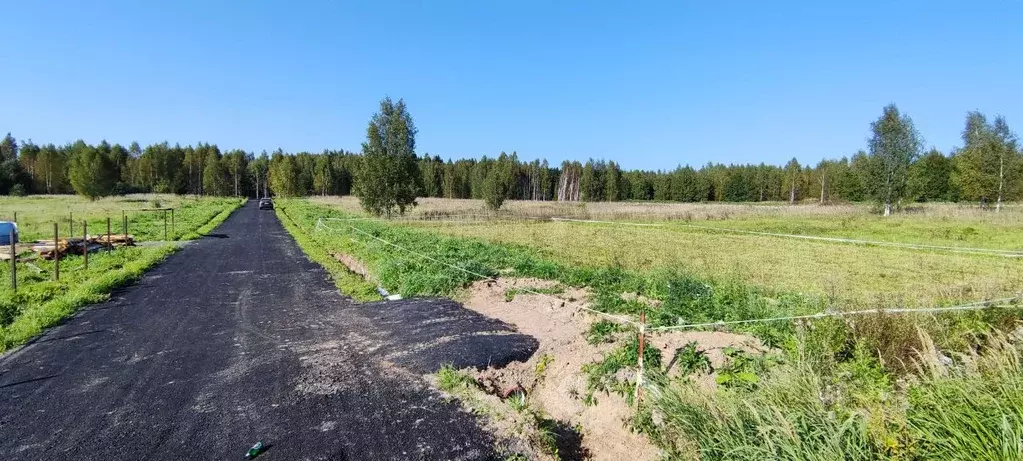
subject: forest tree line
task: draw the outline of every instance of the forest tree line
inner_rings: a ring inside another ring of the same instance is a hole
[[[868,148],[844,157],[805,165],[793,159],[783,165],[709,163],[697,168],[687,165],[664,171],[623,170],[617,162],[604,160],[566,161],[554,166],[544,160],[522,161],[515,152],[476,159],[444,160],[434,155],[415,156],[417,167],[413,173],[416,196],[483,199],[496,193],[503,199],[551,201],[606,201],[645,200],[691,202],[715,201],[736,202],[777,201],[861,201],[886,196],[888,201],[974,201],[993,205],[1023,198],[1023,156],[1015,135],[1001,116],[990,120],[978,111],[967,114],[962,136],[963,146],[946,153],[934,149],[924,152],[911,120],[891,105],[873,125]],[[0,143],[0,194],[78,194],[90,197],[148,192],[221,196],[263,196],[352,195],[364,166],[364,154],[341,150],[310,153],[223,151],[217,144],[171,145],[166,142],[141,147],[136,141],[126,146],[104,142],[94,145],[81,141],[63,145],[19,141],[9,133]]]

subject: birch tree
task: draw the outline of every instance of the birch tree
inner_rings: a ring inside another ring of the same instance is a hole
[[[993,123],[989,123],[985,115],[977,111],[968,112],[962,136],[964,144],[957,157],[954,180],[961,192],[964,199],[980,201],[985,205],[994,200],[996,211],[1000,211],[1005,198],[1010,191],[1018,155],[1016,135],[1009,128],[1004,118],[1000,116],[996,117]]]
[[[380,102],[380,111],[373,115],[369,123],[366,142],[362,144],[363,156],[363,165],[357,177],[358,194],[362,207],[375,215],[385,214],[389,216],[395,211],[403,215],[407,208],[417,205],[415,199],[419,188],[420,174],[415,152],[417,130],[403,100],[399,99],[396,104],[389,97]]]
[[[909,166],[920,156],[922,141],[911,120],[907,115],[901,114],[893,103],[884,108],[881,116],[871,124],[872,135],[869,141],[869,151],[866,174],[868,179],[867,186],[870,196],[884,206],[884,216],[890,216],[894,205],[906,197]]]

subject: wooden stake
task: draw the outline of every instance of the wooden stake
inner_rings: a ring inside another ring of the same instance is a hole
[[[168,240],[168,236],[167,217],[167,210],[165,209],[163,214],[164,222],[164,233],[165,241]]]
[[[16,263],[17,254],[16,253],[15,237],[15,233],[13,225],[9,232],[10,254],[10,258],[11,286],[12,292],[16,292],[17,288]]]
[[[84,268],[88,270],[88,239],[87,224],[87,220],[83,220],[83,248]]]
[[[111,218],[107,217],[107,250],[108,254],[111,252],[113,247],[111,237],[111,230],[110,219]]]
[[[54,231],[54,280],[59,282],[59,265],[60,261],[58,223],[55,222],[53,227]]]

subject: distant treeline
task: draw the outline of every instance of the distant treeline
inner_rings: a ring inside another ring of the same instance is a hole
[[[498,172],[507,199],[577,201],[653,200],[690,202],[713,201],[745,202],[762,201],[861,201],[877,196],[876,189],[885,187],[895,175],[904,176],[904,192],[893,195],[909,201],[973,201],[994,203],[1000,195],[1005,200],[1020,200],[1023,163],[1015,136],[1000,117],[989,123],[983,114],[971,112],[963,132],[964,146],[946,154],[934,149],[913,155],[905,171],[878,171],[879,166],[865,150],[837,160],[823,160],[815,165],[803,165],[794,159],[783,165],[710,163],[698,168],[686,166],[656,171],[623,170],[616,162],[603,160],[567,161],[553,167],[545,160],[521,161],[515,153],[453,161],[430,155],[418,157],[418,195],[423,197],[484,198],[487,178],[492,169]],[[351,195],[363,163],[363,155],[342,150],[291,154],[279,150],[258,155],[240,150],[223,151],[215,144],[202,143],[195,146],[171,145],[165,142],[148,146],[77,142],[61,146],[16,140],[9,133],[0,144],[0,194],[43,194],[76,193],[91,197],[115,194],[152,192],[223,196],[228,195],[257,196]],[[893,126],[899,129],[899,114],[895,109]],[[869,146],[881,150],[887,146]]]

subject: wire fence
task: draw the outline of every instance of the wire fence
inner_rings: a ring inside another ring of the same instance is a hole
[[[551,221],[584,223],[641,227],[682,227],[710,231],[771,237],[798,239],[838,243],[899,248],[917,250],[926,250],[973,254],[984,254],[1011,257],[1023,257],[1023,252],[1011,250],[932,245],[835,237],[830,237],[766,232],[679,223],[668,224],[589,220],[566,218],[551,218]]]
[[[319,218],[328,221],[375,221],[391,223],[441,223],[462,224],[475,223],[488,224],[496,222],[504,223],[543,222],[560,222],[644,228],[686,228],[704,231],[792,239],[856,245],[897,248],[911,250],[946,252],[966,254],[987,255],[1015,258],[1023,258],[1023,250],[1013,250],[971,247],[949,246],[887,241],[768,232],[684,223],[648,223],[583,219],[559,217],[512,216],[469,214],[457,214],[455,215],[421,215],[387,219],[368,217],[344,218]]]
[[[497,282],[497,278],[486,275],[466,268],[462,266],[447,262],[389,241],[350,224],[344,224],[350,229],[359,234],[388,246],[401,250],[414,256],[440,264],[462,272],[475,277],[482,281]],[[603,312],[584,306],[578,306],[580,309],[602,317],[635,326],[640,325],[635,321],[623,316],[615,315]],[[537,291],[527,287],[520,287],[515,289],[521,292],[535,295],[551,299],[558,303],[563,302],[564,300],[549,294]],[[322,218],[318,219],[316,228],[320,229],[337,230],[325,225]]]
[[[644,345],[646,333],[692,330],[764,323],[802,321],[826,318],[859,316],[872,314],[879,315],[928,314],[947,312],[974,311],[999,308],[1008,309],[1023,309],[1023,295],[1012,297],[976,301],[959,305],[922,308],[883,308],[847,311],[828,311],[802,315],[796,315],[660,326],[649,326],[642,312],[638,319],[603,312],[580,304],[574,307],[602,318],[637,328],[640,346]],[[315,230],[339,231],[324,222],[335,222],[356,234],[421,259],[427,260],[473,276],[482,281],[497,282],[497,278],[469,269],[462,265],[442,260],[388,240],[351,224],[376,219],[372,218],[318,218]],[[921,250],[938,250],[990,254],[1001,256],[1022,256],[1016,253],[1006,254],[1000,250],[976,249],[965,249],[957,247],[946,247],[821,237],[815,237],[811,239],[830,242],[899,247]],[[622,223],[610,221],[579,220],[567,218],[553,218],[549,221],[579,222],[644,227],[662,227],[660,223]],[[805,236],[723,229],[710,226],[683,225],[692,227],[766,236],[804,238],[813,236]],[[640,350],[635,392],[635,397],[638,403],[643,385],[644,367]],[[561,298],[526,287],[515,290],[554,300],[556,306],[565,301]],[[368,243],[349,235],[351,240],[368,246]]]
[[[976,301],[960,305],[919,308],[883,308],[849,311],[838,311],[820,312],[812,314],[698,323],[689,323],[677,325],[653,327],[624,316],[611,314],[583,306],[578,307],[583,310],[605,318],[636,327],[643,326],[647,332],[661,331],[712,328],[734,325],[817,319],[831,317],[857,316],[871,314],[918,314],[957,311],[967,311],[994,308],[1023,308],[1023,304],[1016,304],[1021,300],[1021,296]],[[422,259],[428,260],[475,277],[480,280],[496,282],[498,279],[467,268],[463,265],[447,262],[379,237],[348,222],[366,220],[363,218],[318,218],[316,229],[338,230],[326,225],[325,221],[339,222],[350,230],[362,236]],[[518,291],[552,299],[560,302],[562,299],[552,295],[527,288],[517,288]],[[366,244],[354,238],[351,240]]]

